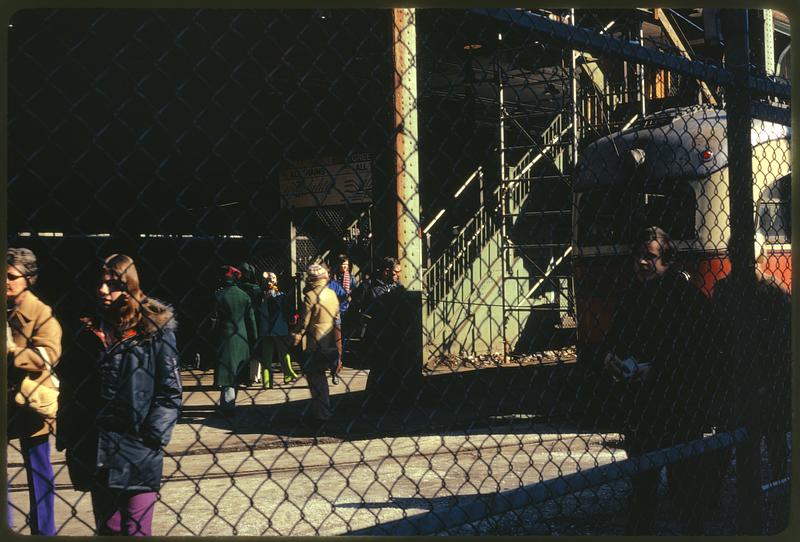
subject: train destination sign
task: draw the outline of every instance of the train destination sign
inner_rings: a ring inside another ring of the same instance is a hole
[[[372,203],[372,179],[371,160],[360,159],[336,164],[309,165],[282,170],[279,175],[279,182],[282,207],[309,207]],[[353,157],[366,159],[369,155]]]

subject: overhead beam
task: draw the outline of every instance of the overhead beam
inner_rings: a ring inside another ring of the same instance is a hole
[[[791,126],[791,109],[787,108],[781,108],[761,102],[754,101],[751,105],[751,111],[752,117],[765,121],[772,122],[786,126]]]
[[[659,23],[664,30],[667,36],[672,43],[678,50],[685,59],[692,60],[691,56],[666,15],[663,9],[659,8],[654,8],[654,17]],[[707,84],[703,81],[698,79],[701,91],[708,102],[713,105],[717,105],[717,101]]]
[[[651,49],[613,37],[600,35],[595,31],[553,21],[534,13],[517,9],[502,9],[472,8],[469,12],[489,17],[530,30],[547,37],[552,45],[589,51],[597,55],[607,55],[664,68],[677,73],[721,85],[731,85],[735,81],[731,70],[714,65],[690,60],[673,54]],[[745,87],[757,94],[791,99],[791,84],[781,81],[773,81],[758,77],[750,76],[745,81]]]

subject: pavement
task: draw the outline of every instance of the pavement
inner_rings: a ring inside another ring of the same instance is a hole
[[[153,534],[173,536],[275,535],[338,535],[419,514],[446,514],[478,497],[546,480],[625,458],[624,452],[616,446],[620,435],[587,429],[560,415],[575,404],[570,364],[453,370],[443,366],[426,374],[422,390],[403,390],[416,396],[407,407],[382,412],[363,407],[367,369],[344,368],[338,386],[331,386],[334,419],[322,425],[308,421],[309,389],[304,379],[285,385],[278,373],[274,390],[251,387],[240,389],[234,414],[219,413],[212,372],[183,370],[184,408],[165,454],[163,484],[153,522]],[[56,475],[56,513],[59,535],[91,535],[93,523],[89,495],[72,490],[62,454],[53,449],[52,458]],[[596,521],[604,522],[603,534],[618,534],[624,521],[626,481],[613,481],[581,495],[576,514],[585,516],[586,533],[598,533]],[[14,526],[26,534],[27,487],[16,440],[8,446],[9,495],[14,508]],[[565,533],[584,534],[571,517],[562,518],[568,499],[541,508]],[[526,511],[526,532],[532,534],[544,528],[536,512]],[[502,521],[482,527],[484,532],[510,534]]]
[[[451,506],[458,498],[533,482],[544,476],[555,476],[561,468],[551,458],[571,455],[570,446],[563,446],[565,435],[530,413],[520,414],[517,400],[504,409],[485,399],[497,385],[509,392],[509,378],[498,380],[477,377],[477,371],[442,368],[428,372],[422,400],[406,408],[380,412],[364,410],[363,403],[368,370],[344,368],[338,386],[331,386],[334,419],[324,425],[308,421],[309,391],[305,378],[286,385],[278,372],[274,389],[264,390],[259,385],[239,389],[236,410],[230,415],[217,410],[218,391],[213,385],[213,373],[194,370],[182,371],[184,409],[165,453],[163,485],[154,520],[154,534],[177,535],[275,534],[286,535],[339,534],[435,508]],[[59,535],[92,535],[92,516],[89,495],[72,490],[62,453],[52,449],[52,460],[56,474],[56,512]],[[14,525],[26,533],[27,485],[17,442],[8,445],[9,494],[14,510]],[[610,460],[619,452],[604,452],[603,437],[585,434],[580,447],[593,447]],[[544,468],[534,468],[523,449],[547,455]],[[569,468],[595,462],[588,453]],[[517,378],[517,386],[525,387],[525,381]]]

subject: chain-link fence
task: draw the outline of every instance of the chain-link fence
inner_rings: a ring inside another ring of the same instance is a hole
[[[13,532],[72,535],[117,533],[158,535],[776,533],[788,526],[790,427],[791,152],[788,18],[776,10],[648,9],[605,10],[150,10],[26,9],[8,18],[8,125],[7,418],[8,521]]]

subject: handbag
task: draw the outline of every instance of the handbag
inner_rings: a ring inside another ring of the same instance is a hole
[[[56,417],[57,409],[58,411],[59,382],[56,376],[51,373],[46,380],[49,380],[52,387],[26,376],[22,379],[17,392],[14,397],[15,403],[34,412],[44,418],[52,419]],[[46,350],[42,347],[36,347],[37,350],[44,360],[47,370],[51,371],[52,367]]]

